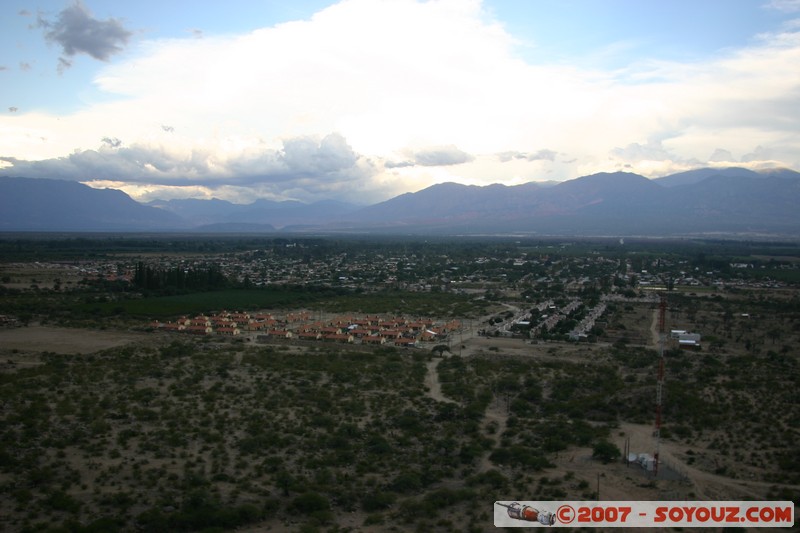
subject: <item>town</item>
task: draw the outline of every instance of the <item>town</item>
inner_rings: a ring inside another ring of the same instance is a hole
[[[697,500],[711,499],[796,501],[800,472],[797,462],[797,291],[800,275],[797,245],[777,242],[494,237],[449,239],[150,235],[85,237],[31,236],[0,239],[0,334],[2,422],[0,433],[0,515],[5,529],[175,530],[256,528],[313,531],[334,530],[462,531],[449,517],[461,515],[475,532],[491,525],[490,504],[503,495],[527,499]],[[768,422],[741,416],[743,411],[772,413]]]

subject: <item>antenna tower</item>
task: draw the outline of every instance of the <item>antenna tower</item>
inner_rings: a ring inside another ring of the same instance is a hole
[[[655,441],[654,466],[654,477],[658,476],[660,443],[661,423],[664,374],[665,359],[664,355],[666,339],[665,322],[666,306],[666,296],[661,294],[660,299],[658,321],[659,339],[658,343],[659,347],[659,357],[656,396],[656,406],[655,429],[654,433]]]

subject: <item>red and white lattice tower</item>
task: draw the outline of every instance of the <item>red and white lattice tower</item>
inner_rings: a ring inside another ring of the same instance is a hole
[[[660,443],[662,408],[665,356],[664,358],[666,338],[665,324],[666,304],[666,297],[662,294],[660,298],[658,320],[659,342],[659,357],[656,396],[656,408],[655,429],[654,433],[655,441],[654,463],[653,467],[654,477],[658,476]]]

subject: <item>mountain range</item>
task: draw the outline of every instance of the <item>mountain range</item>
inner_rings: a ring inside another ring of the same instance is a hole
[[[0,178],[0,231],[167,231],[292,233],[301,232],[436,234],[489,234],[662,236],[695,235],[723,235],[800,237],[800,173],[783,168],[757,172],[742,168],[714,169],[708,167],[654,179],[631,173],[601,173],[552,184],[528,183],[515,186],[498,185],[478,186],[444,183],[365,207],[330,200],[311,204],[292,201],[278,202],[260,199],[250,204],[235,204],[222,200],[186,199],[138,203],[120,190],[94,189],[76,182],[44,179]]]

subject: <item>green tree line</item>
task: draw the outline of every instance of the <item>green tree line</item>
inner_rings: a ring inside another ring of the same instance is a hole
[[[179,266],[166,269],[150,266],[139,260],[136,266],[133,282],[135,286],[143,290],[159,292],[178,291],[205,291],[225,288],[229,286],[229,280],[217,265],[210,265],[198,268],[184,268]]]

